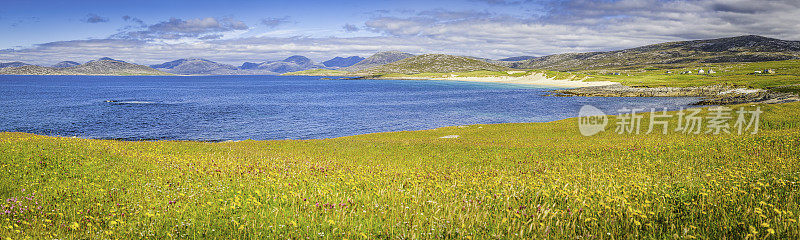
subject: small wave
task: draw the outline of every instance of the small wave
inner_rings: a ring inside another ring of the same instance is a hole
[[[125,101],[109,100],[104,101],[107,103],[118,104],[154,104],[157,102],[143,101]]]

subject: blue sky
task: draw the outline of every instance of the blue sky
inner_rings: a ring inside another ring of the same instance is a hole
[[[792,0],[745,1],[739,0],[589,0],[541,1],[526,0],[366,1],[122,1],[30,1],[4,0],[0,15],[0,61],[21,61],[44,65],[66,60],[85,61],[105,56],[146,64],[151,64],[187,57],[199,57],[231,64],[244,62],[280,59],[295,54],[306,55],[319,62],[337,56],[361,55],[367,56],[378,51],[399,50],[414,53],[443,53],[491,58],[619,49],[661,42],[755,34],[790,40],[800,40],[800,1]]]

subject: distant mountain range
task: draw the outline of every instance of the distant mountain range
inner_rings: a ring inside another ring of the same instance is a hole
[[[194,58],[192,59],[180,59],[160,64],[150,66],[151,68],[170,73],[184,75],[234,75],[238,67],[231,65],[218,63],[204,59]]]
[[[800,58],[800,41],[788,41],[752,35],[704,40],[669,42],[616,51],[558,54],[538,57],[528,56],[509,57],[496,60],[438,54],[415,55],[397,51],[379,52],[367,58],[357,56],[337,57],[321,63],[317,63],[306,57],[297,55],[278,61],[246,62],[239,66],[219,63],[200,58],[180,59],[147,67],[109,58],[102,58],[83,64],[72,61],[64,61],[49,67],[36,66],[20,62],[0,63],[0,74],[64,74],[69,75],[82,74],[95,75],[140,74],[162,75],[168,73],[187,75],[269,75],[308,70],[319,72],[323,70],[328,74],[333,74],[332,69],[344,74],[401,73],[443,72],[458,72],[480,70],[502,71],[510,68],[519,69],[543,69],[563,71],[647,65],[692,63],[755,62],[796,59]]]
[[[318,64],[308,58],[303,56],[295,55],[279,61],[267,61],[259,63],[254,63],[246,62],[239,68],[245,70],[257,70],[268,71],[274,73],[284,73],[319,68],[319,69],[326,68],[324,65]]]
[[[6,63],[0,63],[0,68],[13,67],[20,67],[28,65],[31,65],[21,62],[10,62]]]
[[[25,65],[21,66],[0,68],[0,74],[7,75],[169,75],[169,74],[146,66],[128,63],[116,60],[97,59],[86,63],[68,67],[46,67],[34,65]]]
[[[304,56],[295,55],[279,61],[267,61],[259,63],[245,62],[240,66],[236,66],[214,62],[209,60],[196,58],[192,59],[180,59],[155,65],[151,65],[152,68],[171,73],[185,75],[272,75],[284,73],[318,68],[323,69],[327,67],[316,63]]]
[[[88,62],[97,61],[101,61],[106,60],[113,61],[122,62],[124,63],[125,61],[114,59],[107,57],[103,57],[95,60],[91,60]]]

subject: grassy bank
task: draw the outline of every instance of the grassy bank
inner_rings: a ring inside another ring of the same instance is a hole
[[[769,88],[800,83],[800,60],[745,63],[689,64],[674,64],[639,66],[614,69],[575,71],[576,76],[589,76],[591,81],[611,81],[618,82],[628,86],[661,87],[683,87],[717,85],[727,85],[757,88]],[[755,71],[762,71],[766,69],[773,69],[775,73],[768,74],[764,73],[756,74]],[[704,70],[706,74],[697,74],[700,69]],[[691,74],[680,74],[691,70]],[[709,69],[717,73],[709,74]],[[612,75],[616,72],[620,75]]]
[[[591,239],[632,238],[752,238],[800,238],[800,161],[800,103],[764,105],[759,134],[689,135],[678,133],[637,135],[613,133],[614,119],[605,132],[586,138],[578,133],[576,118],[548,123],[478,125],[422,131],[372,134],[324,140],[292,141],[250,141],[223,143],[175,142],[129,142],[50,137],[18,133],[0,133],[0,206],[4,212],[0,217],[0,236],[13,239],[32,238],[306,238],[587,238]],[[460,135],[456,138],[439,138],[448,135]]]
[[[775,91],[797,93],[800,83],[800,60],[787,60],[779,61],[744,63],[715,63],[701,64],[697,63],[649,65],[593,70],[586,70],[566,72],[543,70],[486,71],[457,72],[447,73],[428,73],[406,74],[394,73],[374,74],[370,75],[377,78],[409,78],[413,79],[424,78],[473,77],[517,77],[539,72],[550,78],[561,80],[611,81],[620,83],[626,86],[641,87],[689,87],[719,85],[754,88],[770,89]],[[327,76],[331,75],[344,76],[352,74],[344,71],[328,70],[309,70],[291,73],[286,75],[312,75]],[[758,73],[754,72],[772,69],[774,73]],[[704,75],[697,72],[701,69],[705,70]],[[708,74],[709,69],[716,72],[712,74]],[[680,74],[689,71],[693,72],[690,74]]]

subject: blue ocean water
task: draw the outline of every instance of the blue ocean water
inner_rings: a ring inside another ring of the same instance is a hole
[[[74,136],[86,138],[131,140],[187,140],[206,141],[329,138],[379,132],[428,129],[458,125],[521,122],[543,122],[575,117],[582,104],[590,104],[610,114],[623,107],[659,108],[666,107],[673,109],[692,103],[697,98],[627,98],[545,97],[547,88],[503,84],[445,81],[385,80],[323,80],[318,77],[295,76],[25,76],[0,76],[0,132],[24,132],[56,136]]]

